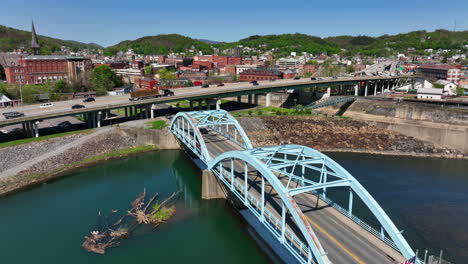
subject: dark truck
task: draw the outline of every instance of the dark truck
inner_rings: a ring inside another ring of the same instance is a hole
[[[129,99],[130,101],[134,101],[150,99],[169,96],[174,96],[174,92],[169,89],[162,89],[160,90],[156,89],[152,89],[150,90],[141,90],[135,91],[130,93],[130,97]]]

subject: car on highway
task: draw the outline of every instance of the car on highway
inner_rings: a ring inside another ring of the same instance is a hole
[[[24,116],[24,113],[19,112],[15,111],[11,112],[7,112],[3,113],[3,114],[6,119],[16,118]]]
[[[40,108],[46,108],[51,107],[54,105],[51,103],[44,103],[40,105]]]
[[[322,81],[323,79],[319,77],[318,76],[317,81]]]
[[[332,79],[338,79],[338,77],[337,76],[333,76]]]
[[[60,123],[56,126],[58,127],[65,130],[68,129],[69,129],[74,125],[70,122],[68,121],[64,121]]]
[[[83,102],[93,102],[96,100],[92,97],[89,97],[85,99],[84,98]]]
[[[272,82],[276,81],[276,79],[269,79],[270,82]]]
[[[300,77],[298,76],[296,76],[292,79],[296,80],[300,80]]]
[[[317,80],[317,78],[315,77],[311,77],[312,82],[313,81]]]
[[[219,87],[224,86],[224,83],[219,83],[217,86]]]
[[[250,82],[251,83],[255,86],[258,86],[260,84],[255,80]]]
[[[73,109],[78,109],[85,108],[85,106],[84,105],[76,104],[71,107]]]
[[[208,88],[210,86],[208,84],[204,84],[203,83],[202,88]]]

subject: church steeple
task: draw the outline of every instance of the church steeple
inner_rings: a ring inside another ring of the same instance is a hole
[[[34,55],[38,55],[39,53],[40,46],[38,42],[38,40],[35,29],[34,22],[32,22],[32,35],[31,46],[33,54]]]

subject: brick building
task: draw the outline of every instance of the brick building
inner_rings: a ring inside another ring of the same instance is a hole
[[[277,70],[265,69],[247,69],[240,73],[239,74],[239,80],[242,81],[259,81],[264,80],[279,79],[283,79],[283,73]]]
[[[214,65],[213,64],[212,62],[208,61],[196,61],[194,60],[192,64],[192,67],[201,70],[212,70]]]
[[[54,82],[58,80],[75,80],[81,72],[93,70],[92,61],[83,57],[55,56],[46,56],[34,55],[32,56],[22,57],[18,60],[18,64],[14,66],[5,67],[5,74],[8,83],[16,84],[20,82],[24,84],[38,84],[48,82],[46,81]]]
[[[8,83],[15,84],[19,83],[26,84],[38,84],[48,82],[54,82],[58,80],[75,80],[81,72],[85,71],[92,70],[93,66],[91,60],[83,57],[71,56],[38,56],[40,47],[33,22],[32,24],[32,35],[31,48],[34,55],[25,57],[21,56],[13,63],[5,68],[5,74]]]
[[[134,78],[134,88],[141,89],[154,89],[157,84],[158,84],[158,81],[152,79],[146,78]]]
[[[213,55],[212,58],[212,62],[219,67],[223,67],[227,65],[238,65],[242,64],[242,57],[238,56],[223,56]]]
[[[418,68],[417,72],[425,77],[429,79],[438,79],[447,80],[456,84],[458,84],[460,80],[462,74],[460,69],[455,66],[449,65],[423,65]]]

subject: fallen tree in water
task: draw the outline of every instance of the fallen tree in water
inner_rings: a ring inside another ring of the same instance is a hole
[[[149,225],[156,227],[168,220],[175,214],[175,210],[172,205],[178,198],[179,192],[175,192],[169,197],[161,202],[156,199],[158,195],[157,193],[146,202],[146,189],[131,203],[132,208],[119,218],[112,223],[114,224],[109,224],[109,219],[115,219],[118,212],[117,210],[112,210],[110,215],[103,217],[100,212],[99,213],[100,220],[103,218],[104,226],[99,230],[91,231],[88,236],[85,236],[85,241],[81,244],[87,251],[105,255],[106,249],[120,245],[120,240],[128,238],[132,232],[142,224]]]

